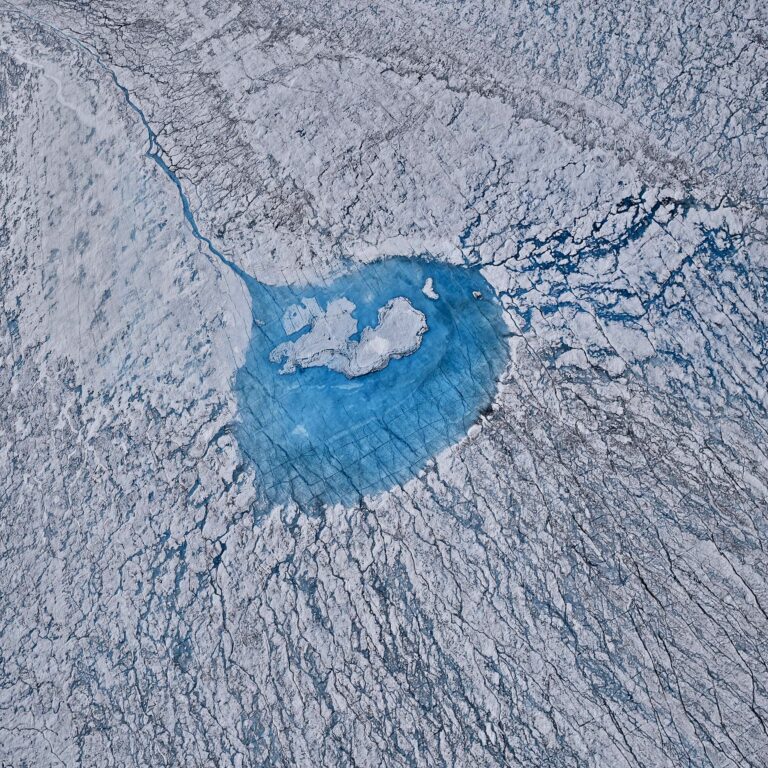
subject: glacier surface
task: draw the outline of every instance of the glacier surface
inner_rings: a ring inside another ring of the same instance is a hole
[[[768,216],[768,14],[752,0],[604,2],[340,2],[180,0],[1,0],[0,22],[0,763],[18,768],[57,766],[539,766],[763,768],[768,754]],[[317,366],[295,346],[336,301],[345,327]],[[411,325],[363,360],[351,352],[396,301]],[[284,343],[296,370],[283,374],[270,355]]]

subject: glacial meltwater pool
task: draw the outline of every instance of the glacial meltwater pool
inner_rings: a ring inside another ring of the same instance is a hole
[[[294,501],[306,508],[337,502],[353,503],[364,494],[385,490],[410,479],[438,452],[461,438],[490,403],[507,360],[507,331],[496,295],[477,269],[453,266],[417,259],[394,258],[363,266],[325,286],[297,288],[265,285],[242,274],[252,296],[253,328],[246,360],[235,381],[240,408],[236,434],[242,449],[256,467],[258,483],[271,503]],[[289,366],[289,373],[272,352],[279,347],[299,347],[293,343],[312,330],[310,325],[288,333],[301,323],[284,318],[306,315],[306,305],[325,311],[331,301],[345,310],[353,303],[358,333],[350,337],[353,347],[367,327],[374,330],[380,320],[379,311],[397,297],[407,299],[413,309],[400,302],[411,319],[426,316],[427,330],[399,357],[391,357],[382,369],[362,374],[356,369],[352,378],[319,363],[315,367]]]

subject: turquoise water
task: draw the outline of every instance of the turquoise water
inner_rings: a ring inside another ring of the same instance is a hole
[[[257,468],[257,480],[269,502],[284,503],[293,500],[305,508],[336,502],[354,503],[361,495],[384,490],[408,480],[433,456],[462,437],[493,398],[497,380],[506,364],[508,348],[501,307],[488,284],[477,270],[414,259],[396,258],[363,266],[328,285],[298,289],[268,286],[242,275],[252,296],[253,328],[246,360],[235,379],[241,414],[236,429],[241,448]],[[328,301],[344,296],[357,306],[358,329],[376,325],[378,309],[396,296],[404,296],[427,317],[428,329],[417,352],[389,362],[385,369],[351,380],[326,368],[299,369],[292,374],[279,374],[280,365],[269,361],[269,352],[285,340],[298,338],[303,331],[287,337],[282,324],[283,313],[289,306],[314,297],[324,309]],[[427,298],[421,290],[427,278],[432,277],[438,300]]]

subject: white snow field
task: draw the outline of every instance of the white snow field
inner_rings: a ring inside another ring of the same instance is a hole
[[[751,0],[646,2],[312,2],[297,0],[0,0],[0,765],[18,768],[273,767],[763,768],[768,762],[768,11]]]

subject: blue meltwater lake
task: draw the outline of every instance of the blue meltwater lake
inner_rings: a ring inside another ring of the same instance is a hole
[[[257,482],[271,503],[296,502],[305,509],[338,502],[352,504],[365,494],[386,490],[415,476],[430,458],[461,438],[490,404],[508,356],[507,331],[499,301],[478,270],[415,259],[394,258],[363,266],[327,285],[302,287],[269,286],[241,274],[252,296],[253,328],[245,363],[236,376],[236,390],[239,401],[239,419],[236,429],[241,448],[257,468]],[[377,326],[379,310],[396,297],[405,297],[414,308],[425,315],[428,327],[416,351],[389,362],[383,369],[351,378],[325,367],[297,367],[292,373],[281,373],[281,363],[270,361],[270,353],[281,344],[299,339],[308,329],[287,333],[282,320],[287,309],[313,298],[322,309],[342,298],[354,304],[359,339],[364,328]],[[430,277],[436,298],[430,298],[422,289]]]

